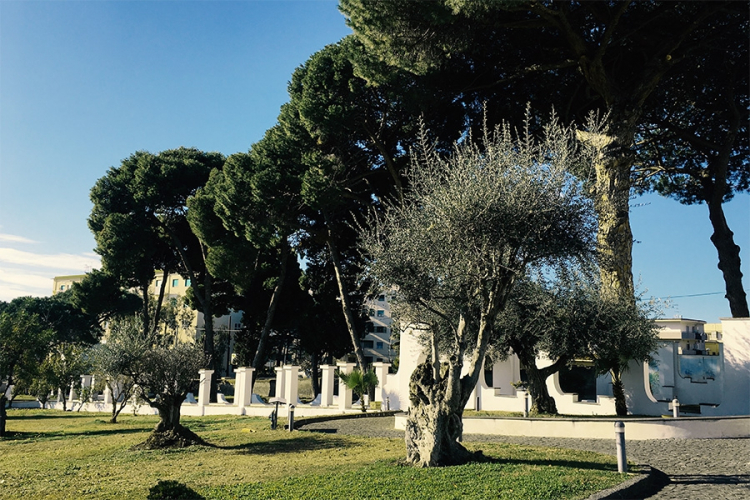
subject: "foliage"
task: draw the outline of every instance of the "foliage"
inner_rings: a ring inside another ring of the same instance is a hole
[[[356,367],[352,372],[348,373],[339,372],[339,377],[349,389],[353,390],[359,394],[361,403],[361,411],[366,412],[365,399],[365,395],[369,393],[370,389],[376,387],[379,382],[377,376],[374,371],[370,369],[364,372]]]
[[[609,298],[597,301],[597,316],[591,332],[589,351],[594,361],[594,367],[599,374],[609,373],[612,379],[617,415],[622,416],[628,414],[622,378],[622,373],[627,370],[630,362],[645,363],[649,362],[658,345],[658,327],[653,320],[653,307],[648,303]]]
[[[633,297],[632,236],[628,215],[634,140],[653,119],[644,117],[656,108],[659,118],[680,112],[691,99],[670,92],[676,80],[683,79],[695,85],[697,100],[714,104],[722,110],[731,110],[724,88],[703,77],[717,61],[724,61],[723,51],[746,43],[748,11],[741,2],[567,2],[442,0],[429,2],[341,0],[340,7],[367,55],[357,58],[358,72],[376,84],[395,67],[429,80],[440,90],[450,96],[466,110],[466,123],[480,124],[477,118],[486,103],[490,124],[518,117],[522,103],[531,101],[537,110],[558,109],[566,122],[587,116],[590,112],[609,113],[611,126],[601,137],[608,144],[596,165],[596,177],[592,184],[599,224],[599,250],[603,285],[607,293]],[[687,132],[713,120],[713,108],[698,113]],[[660,144],[669,149],[670,136],[661,135]],[[746,47],[735,58],[746,65]],[[747,86],[737,85],[738,92],[747,93]]]
[[[41,365],[41,371],[46,375],[46,379],[55,389],[59,390],[62,396],[63,410],[67,408],[68,392],[72,389],[79,393],[81,386],[81,376],[90,372],[91,366],[88,350],[86,346],[80,344],[67,342],[54,345]]]
[[[204,497],[200,495],[194,490],[186,485],[177,481],[171,480],[160,480],[157,484],[150,488],[147,500],[190,500],[203,499]]]
[[[44,357],[54,337],[54,332],[43,323],[36,314],[30,313],[22,309],[15,311],[8,307],[3,307],[0,317],[0,437],[5,437],[7,390],[9,386],[14,385],[15,376],[19,371],[34,372],[37,365]]]
[[[115,318],[135,314],[142,306],[141,299],[134,293],[125,288],[117,277],[105,271],[94,269],[86,274],[82,281],[73,283],[72,288],[72,301],[75,306],[88,315],[95,317],[102,324]]]
[[[127,319],[122,319],[111,322],[106,342],[100,343],[92,349],[91,355],[94,374],[98,380],[103,380],[111,395],[113,400],[111,422],[116,424],[118,416],[134,395],[135,387],[135,382],[130,373],[133,368],[151,347],[153,340],[140,334],[135,334],[133,326]]]
[[[142,324],[146,335],[155,328],[160,316],[167,276],[175,271],[191,279],[195,299],[206,319],[205,348],[207,357],[212,357],[213,337],[211,317],[222,312],[212,300],[213,277],[208,273],[205,263],[205,249],[191,229],[187,219],[187,199],[207,183],[211,169],[221,169],[225,159],[220,153],[207,153],[189,148],[180,148],[153,154],[141,150],[122,161],[120,166],[109,170],[106,176],[100,178],[90,192],[94,206],[88,222],[97,242],[96,252],[100,254],[105,272],[127,287],[139,287],[142,299]],[[149,303],[151,299],[149,289],[156,270],[164,271],[164,279],[153,309]]]
[[[461,459],[461,446],[455,443],[461,432],[460,415],[478,379],[498,314],[502,311],[514,284],[533,266],[592,254],[594,222],[592,207],[579,182],[569,173],[570,166],[592,162],[589,150],[579,148],[570,129],[558,125],[554,119],[546,126],[544,138],[538,141],[528,133],[516,138],[508,125],[485,133],[479,142],[469,138],[457,146],[454,156],[442,159],[424,140],[421,154],[415,157],[409,176],[412,190],[402,205],[392,204],[386,212],[373,218],[370,228],[362,230],[362,246],[369,258],[369,273],[376,284],[397,287],[400,306],[416,329],[424,331],[429,360],[412,374],[410,423],[425,448],[418,451],[409,450],[409,461],[425,466]],[[407,443],[412,433],[407,430]]]
[[[217,446],[182,450],[131,451],[131,446],[144,440],[158,419],[153,416],[122,416],[115,428],[100,414],[33,410],[12,410],[9,422],[10,442],[0,442],[4,483],[0,484],[0,498],[96,498],[104,500],[122,498],[146,498],[150,488],[160,480],[173,480],[184,484],[207,498],[287,498],[299,495],[309,498],[370,498],[382,495],[394,498],[470,496],[474,491],[480,497],[543,498],[547,491],[554,498],[584,498],[596,491],[618,483],[625,478],[616,473],[615,457],[573,450],[482,443],[482,448],[493,461],[464,467],[417,470],[394,463],[403,453],[403,439],[367,438],[321,433],[270,431],[267,419],[238,416],[185,417],[187,424]],[[65,453],[60,453],[61,442],[65,445]]]
[[[603,295],[601,284],[593,265],[558,269],[552,280],[548,273],[520,282],[497,323],[498,341],[493,350],[492,356],[502,358],[512,352],[518,356],[526,372],[534,410],[546,413],[556,413],[554,400],[549,396],[545,382],[548,377],[577,358],[593,359],[598,374],[612,373],[613,383],[622,389],[620,376],[631,361],[645,362],[657,348],[657,327],[652,318],[656,316],[656,309],[648,303]],[[626,415],[624,393],[615,388],[615,397],[619,415]],[[535,360],[542,352],[551,360],[552,364],[541,369],[536,366]]]

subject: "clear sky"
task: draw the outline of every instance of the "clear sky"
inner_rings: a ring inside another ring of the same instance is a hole
[[[80,274],[99,265],[94,240],[85,222],[92,207],[87,194],[97,179],[136,150],[158,151],[184,146],[229,154],[247,150],[275,123],[279,108],[288,98],[286,90],[292,71],[316,51],[350,33],[334,1],[26,1],[0,0],[0,301],[24,295],[51,295],[53,275]],[[675,297],[664,316],[678,315],[711,321],[730,315],[715,251],[709,239],[711,232],[706,206],[685,207],[654,195],[633,200],[634,274],[646,296]],[[729,223],[741,248],[747,284],[750,241],[750,195],[741,195],[726,206]]]

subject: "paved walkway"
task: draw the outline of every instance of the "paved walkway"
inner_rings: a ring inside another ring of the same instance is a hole
[[[641,441],[626,441],[627,460],[635,463],[648,464],[665,473],[669,478],[669,482],[648,498],[662,500],[750,500],[750,438],[734,439],[676,439]],[[403,431],[394,430],[394,417],[336,420],[306,425],[304,430],[376,437],[403,438]],[[526,445],[579,449],[615,455],[615,440],[591,439],[573,439],[478,435],[464,435],[465,441],[503,442]]]

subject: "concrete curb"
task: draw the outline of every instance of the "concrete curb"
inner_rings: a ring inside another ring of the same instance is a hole
[[[636,476],[616,486],[596,493],[588,497],[587,500],[642,499],[651,495],[660,489],[665,483],[670,481],[665,474],[649,465],[635,465],[630,468],[629,473],[634,473]]]
[[[295,419],[294,426],[295,429],[299,429],[308,424],[337,420],[342,420],[368,418],[391,417],[403,412],[399,410],[390,410],[392,411],[371,412],[351,414],[331,415],[316,417],[308,417],[297,419]]]

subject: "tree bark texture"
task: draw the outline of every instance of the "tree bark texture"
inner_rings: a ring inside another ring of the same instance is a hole
[[[433,368],[428,361],[418,366],[412,374],[409,388],[410,406],[406,425],[405,440],[408,462],[419,467],[427,467],[465,463],[474,455],[459,443],[462,436],[462,415],[465,402],[462,398],[447,398],[451,377],[442,376],[438,382],[433,378]],[[453,382],[460,385],[460,379]]]
[[[717,200],[712,199],[708,201],[709,217],[714,231],[710,238],[718,253],[718,268],[722,271],[726,289],[726,297],[729,302],[732,318],[743,318],[750,317],[746,295],[742,283],[742,278],[740,252],[740,247],[734,243],[733,234],[728,225],[724,213],[721,199]]]
[[[629,150],[633,141],[634,126],[626,125],[614,127],[611,133],[599,135],[601,152],[594,165],[596,177],[595,185],[594,208],[597,214],[598,224],[597,240],[598,254],[603,293],[611,297],[634,297],[634,290],[632,268],[632,253],[633,237],[629,217],[629,201],[631,185],[630,172],[632,164],[632,158]],[[627,118],[611,115],[611,124],[621,118]]]
[[[169,398],[157,403],[151,403],[151,406],[157,408],[160,420],[145,442],[132,447],[135,449],[149,449],[182,448],[194,445],[206,445],[205,441],[191,431],[180,424],[180,415],[182,399],[177,398],[173,399]]]

